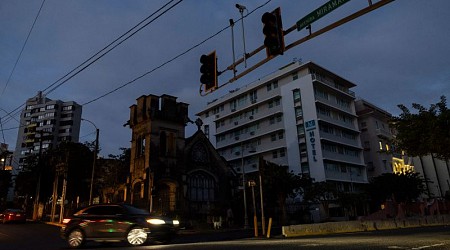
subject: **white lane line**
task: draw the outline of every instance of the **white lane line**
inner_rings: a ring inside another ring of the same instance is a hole
[[[423,246],[415,248],[410,248],[413,250],[417,250],[429,248],[434,247],[446,245],[444,243],[440,243],[438,244],[431,245],[425,246]]]

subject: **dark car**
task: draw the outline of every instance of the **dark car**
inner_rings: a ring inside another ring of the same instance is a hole
[[[24,211],[20,209],[7,209],[1,213],[0,214],[0,220],[2,223],[11,222],[25,222],[26,220],[26,215]]]
[[[67,218],[62,221],[64,225],[61,229],[61,236],[66,239],[70,247],[75,248],[82,246],[87,241],[108,242],[121,241],[125,241],[134,246],[142,245],[151,240],[162,242],[169,242],[177,232],[179,225],[179,221],[158,216],[152,216],[149,212],[127,204],[99,204],[86,207],[76,212],[71,218]]]

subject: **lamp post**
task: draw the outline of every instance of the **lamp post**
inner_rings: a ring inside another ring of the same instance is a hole
[[[244,229],[247,229],[248,227],[248,217],[247,208],[246,189],[245,171],[244,160],[244,150],[242,142],[241,145],[241,158],[242,176],[243,195],[244,203]]]
[[[247,67],[247,63],[246,62],[247,56],[245,43],[245,39],[244,22],[244,10],[246,10],[246,7],[242,5],[238,4],[235,5],[235,6],[239,11],[241,15],[242,32],[243,40],[244,58],[244,63],[245,67]]]
[[[83,118],[82,120],[86,121],[90,123],[95,127],[96,131],[96,138],[95,143],[94,156],[92,168],[91,175],[90,188],[89,201],[89,205],[91,205],[92,204],[94,179],[95,170],[97,155],[98,148],[99,142],[99,130],[96,125],[92,122],[88,120]]]
[[[249,180],[248,184],[252,189],[252,193],[253,209],[254,217],[254,231],[255,237],[258,237],[258,229],[257,220],[256,207],[255,196],[254,187],[256,186],[256,182],[253,180]]]
[[[244,204],[244,228],[247,229],[249,225],[248,222],[247,204],[246,193],[246,180],[245,176],[246,174],[245,170],[244,157],[244,147],[242,141],[241,143],[241,159],[242,177],[243,194]],[[257,152],[254,150],[249,150],[248,153],[252,153]]]

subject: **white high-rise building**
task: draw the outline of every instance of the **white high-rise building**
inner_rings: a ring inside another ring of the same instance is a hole
[[[27,100],[25,108],[21,111],[20,125],[14,154],[15,172],[21,170],[27,156],[31,154],[37,154],[40,150],[44,151],[55,146],[62,141],[67,141],[78,142],[79,138],[80,127],[82,110],[82,106],[72,101],[64,102],[60,100],[52,100],[45,97],[40,91],[36,96]]]
[[[312,62],[303,64],[295,62],[280,69],[276,72],[244,87],[232,91],[228,94],[209,103],[204,110],[197,114],[203,121],[203,130],[218,151],[234,168],[237,172],[246,173],[257,171],[259,157],[276,164],[288,166],[293,173],[309,175],[317,181],[327,181],[336,183],[339,189],[349,191],[354,190],[357,183],[367,183],[367,173],[363,158],[363,154],[354,103],[355,95],[350,89],[357,85]]]

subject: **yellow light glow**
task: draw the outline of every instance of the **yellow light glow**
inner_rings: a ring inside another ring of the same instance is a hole
[[[393,162],[393,172],[396,174],[405,174],[408,172],[414,172],[414,166],[412,165],[405,164],[403,159],[393,157],[392,164]]]

